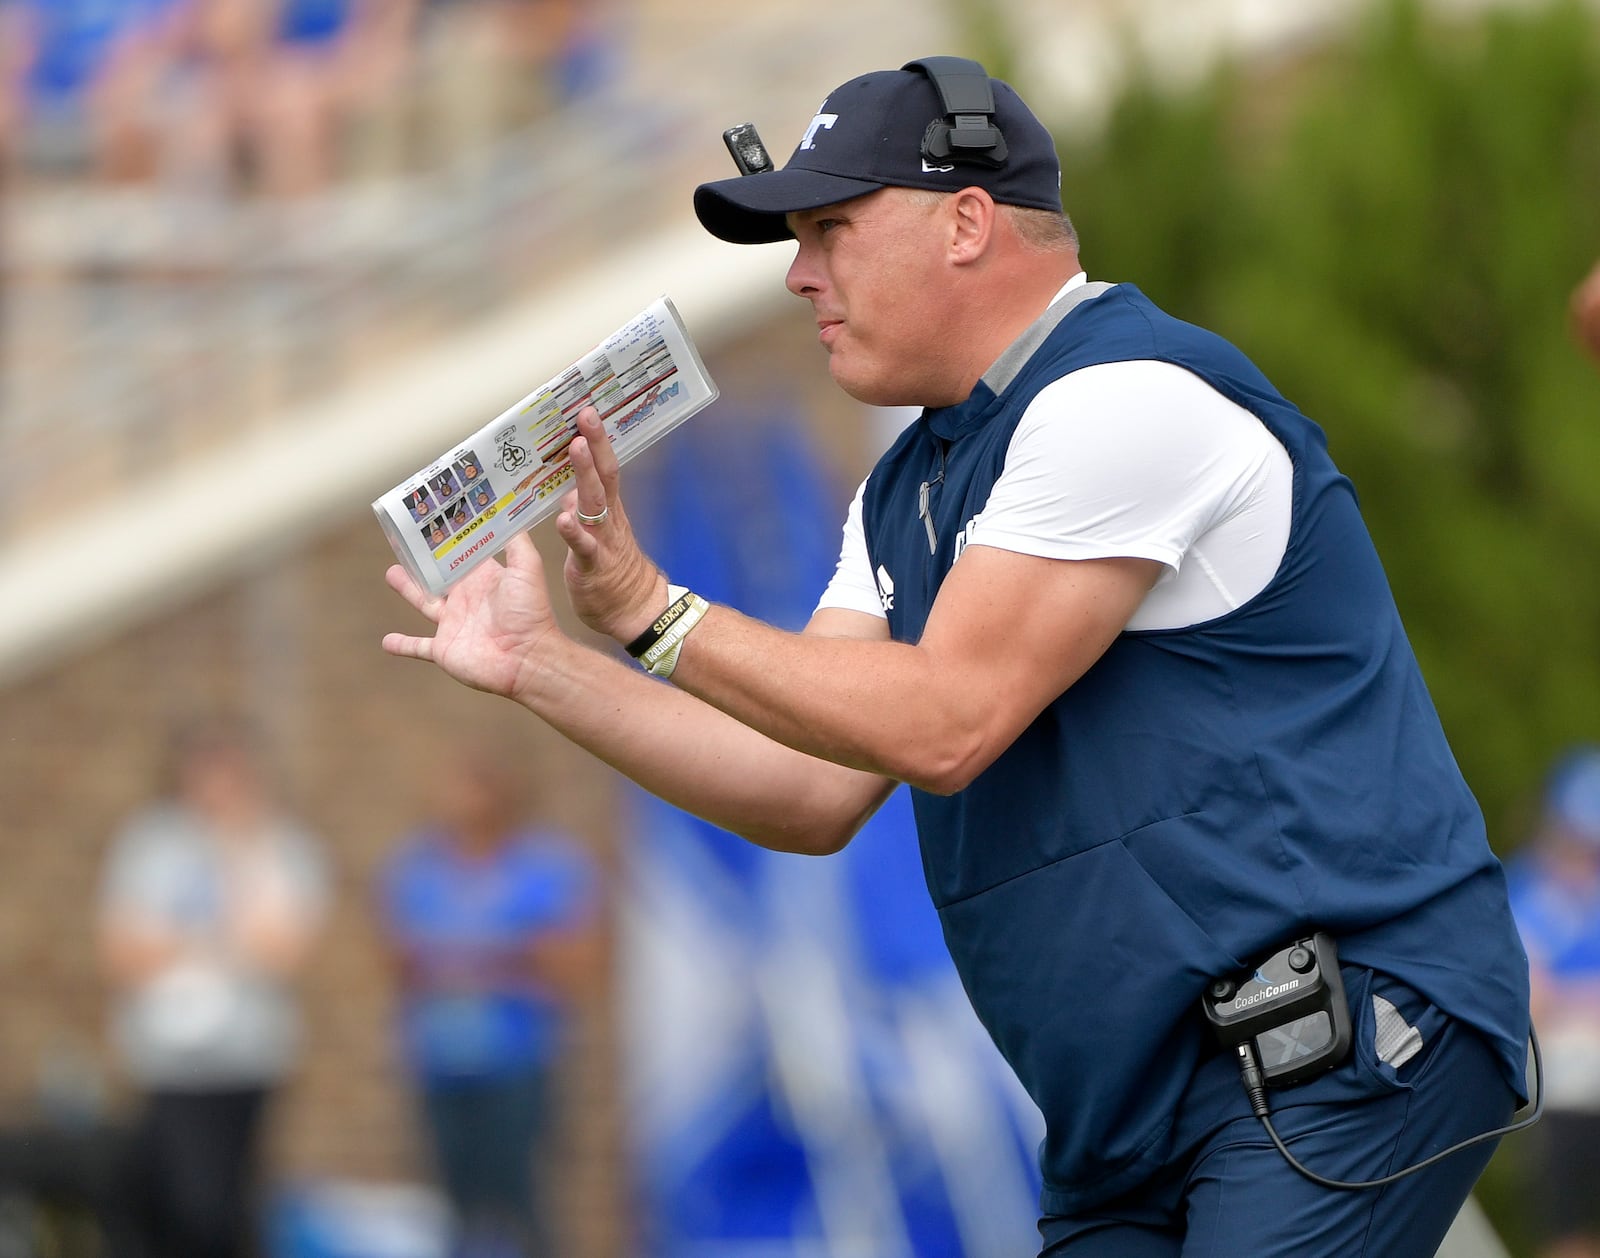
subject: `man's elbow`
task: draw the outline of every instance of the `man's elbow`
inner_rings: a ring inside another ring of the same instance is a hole
[[[969,770],[965,765],[957,765],[914,778],[907,778],[908,783],[916,789],[932,795],[944,797],[953,796],[966,788],[978,775],[978,770]]]
[[[834,855],[843,850],[859,830],[863,819],[839,820],[794,818],[780,824],[745,828],[740,831],[742,837],[755,844],[773,850],[797,855],[821,857]]]
[[[810,832],[800,854],[819,857],[835,855],[843,850],[853,838],[856,831],[852,829],[840,829],[830,831],[826,830]]]
[[[787,829],[774,834],[745,836],[758,844],[774,850],[809,857],[822,857],[834,855],[843,850],[854,836],[854,831],[810,828],[802,830]]]
[[[964,733],[938,742],[931,741],[909,749],[907,761],[897,776],[915,788],[929,794],[944,796],[954,795],[969,786],[994,760],[995,753],[978,733]]]

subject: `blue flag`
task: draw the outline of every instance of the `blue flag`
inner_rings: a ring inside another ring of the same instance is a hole
[[[1037,1147],[1043,1123],[977,1022],[953,971],[925,888],[907,791],[902,787],[842,854],[821,860],[765,851],[639,793],[631,810],[624,949],[629,1109],[641,1210],[640,1251],[652,1258],[1006,1258],[1036,1249]],[[826,475],[802,427],[787,415],[737,413],[726,402],[629,470],[629,506],[645,546],[676,582],[783,628],[802,628],[833,570],[847,494]]]

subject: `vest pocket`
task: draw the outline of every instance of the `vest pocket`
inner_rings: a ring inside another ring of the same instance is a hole
[[[1353,1052],[1358,1070],[1384,1092],[1408,1091],[1418,1084],[1432,1066],[1444,1037],[1453,1030],[1450,1019],[1427,999],[1399,981],[1377,971],[1368,971],[1370,978],[1358,995],[1352,994]]]
[[[1228,961],[1233,969],[1244,968],[1299,932],[1326,925],[1312,919],[1273,826],[1240,824],[1236,815],[1197,810],[1159,820],[1124,834],[1120,844],[1176,911],[1185,915]]]
[[[1115,839],[1014,878],[940,909],[947,942],[978,1015],[1048,1121],[1042,1159],[1047,1183],[1059,1186],[1101,1183],[1163,1155],[1182,1092],[1203,1058],[1213,1051],[1198,1017],[1198,1002],[1209,980],[1240,965],[1148,875],[1122,843]]]

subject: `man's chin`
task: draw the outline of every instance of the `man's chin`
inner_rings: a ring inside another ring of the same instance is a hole
[[[906,395],[907,389],[896,388],[892,383],[863,372],[851,371],[848,361],[836,353],[831,353],[829,360],[830,373],[836,384],[853,399],[868,405],[885,406],[922,405],[918,401]]]

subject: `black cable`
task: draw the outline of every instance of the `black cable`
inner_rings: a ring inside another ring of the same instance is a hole
[[[1530,1023],[1530,1043],[1535,1067],[1536,1083],[1533,1110],[1527,1117],[1466,1139],[1398,1171],[1377,1179],[1362,1181],[1342,1181],[1324,1177],[1308,1169],[1294,1157],[1272,1125],[1263,1077],[1252,1046],[1248,1041],[1237,1046],[1241,1075],[1252,1110],[1262,1123],[1273,1144],[1292,1168],[1307,1179],[1323,1187],[1338,1190],[1364,1190],[1385,1186],[1426,1168],[1469,1147],[1528,1128],[1541,1118],[1544,1105],[1544,1090],[1542,1056],[1536,1033]]]

